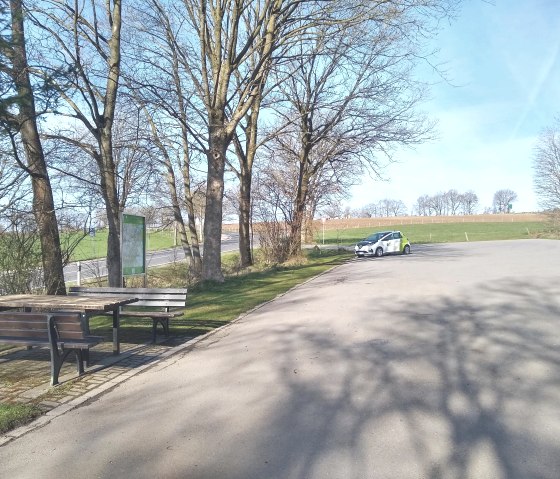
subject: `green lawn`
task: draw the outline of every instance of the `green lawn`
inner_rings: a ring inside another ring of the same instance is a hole
[[[408,237],[411,243],[439,243],[492,240],[525,239],[546,236],[548,228],[544,222],[498,222],[494,223],[482,222],[480,223],[445,223],[394,225],[387,227],[361,228],[334,230],[325,230],[325,244],[352,245],[374,232],[389,230],[399,230]],[[318,244],[322,243],[322,232],[315,237]]]
[[[107,249],[107,239],[108,231],[105,229],[98,229],[94,237],[88,236],[84,237],[79,243],[72,255],[71,261],[81,261],[95,258],[106,257]],[[165,230],[161,231],[147,231],[147,249],[151,251],[174,247],[174,232],[170,230]],[[75,234],[70,235],[61,235],[61,242],[63,245],[81,237],[81,235]]]

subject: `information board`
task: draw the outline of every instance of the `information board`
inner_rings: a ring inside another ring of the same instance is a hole
[[[145,217],[127,214],[121,214],[121,246],[122,272],[123,276],[146,274],[146,228]]]

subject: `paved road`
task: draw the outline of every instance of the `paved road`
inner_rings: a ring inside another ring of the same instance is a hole
[[[20,478],[77,477],[134,478],[245,479],[406,479],[411,478],[448,479],[558,479],[560,471],[560,242],[536,240],[438,245],[418,248],[412,256],[354,260],[297,288],[199,343],[195,349],[171,358],[134,377],[95,402],[54,419],[50,424],[0,448],[1,477]]]
[[[146,260],[148,268],[167,264],[185,259],[184,250],[180,247],[148,252]],[[107,275],[106,261],[105,258],[94,259],[80,262],[81,270],[81,279],[84,280]],[[229,233],[222,236],[222,252],[234,251],[238,249],[238,233]],[[78,263],[72,263],[64,268],[65,282],[77,282]]]

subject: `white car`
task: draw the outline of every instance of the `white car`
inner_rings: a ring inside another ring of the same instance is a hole
[[[383,231],[381,232],[374,233],[355,245],[355,255],[358,257],[371,256],[380,257],[386,254],[395,253],[409,254],[411,249],[409,240],[399,231]]]

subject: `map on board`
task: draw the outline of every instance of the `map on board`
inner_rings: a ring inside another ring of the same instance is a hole
[[[122,250],[122,266],[123,276],[145,274],[145,253],[146,249],[145,244],[146,232],[145,223],[145,218],[141,216],[122,214],[122,234],[121,238]]]

